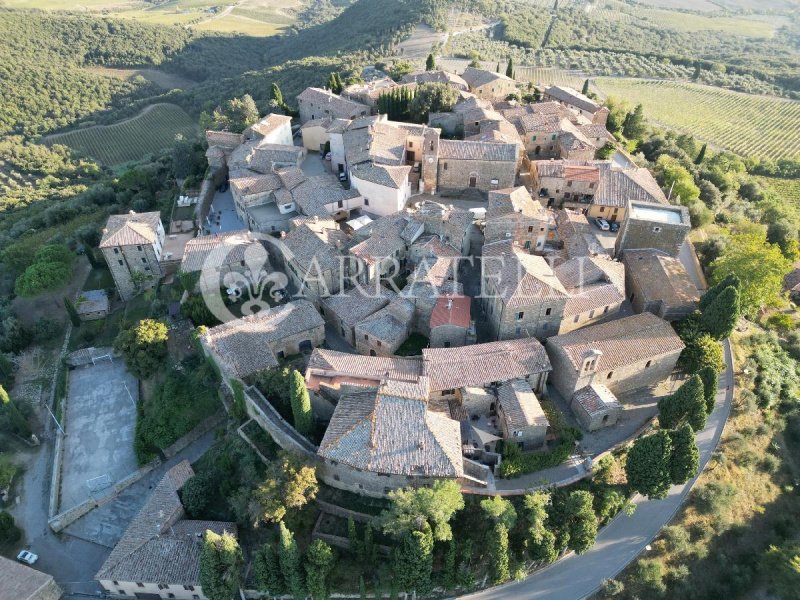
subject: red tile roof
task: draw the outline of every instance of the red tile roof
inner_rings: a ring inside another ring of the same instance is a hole
[[[431,330],[432,328],[444,325],[453,325],[464,328],[469,328],[471,319],[470,308],[470,298],[462,295],[447,295],[439,298],[434,308],[430,321]]]

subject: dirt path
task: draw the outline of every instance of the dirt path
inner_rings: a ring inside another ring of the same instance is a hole
[[[231,5],[226,6],[223,11],[216,13],[208,18],[195,23],[184,25],[184,29],[190,29],[193,27],[207,23],[216,19],[224,17],[230,14],[235,7],[238,6],[238,2],[237,4]]]

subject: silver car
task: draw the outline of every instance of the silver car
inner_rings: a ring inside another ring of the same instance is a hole
[[[604,219],[600,217],[596,217],[598,218],[595,218],[595,222],[598,227],[599,228],[604,231],[609,231],[610,229],[610,224]]]
[[[17,556],[17,560],[24,563],[29,565],[33,565],[38,559],[38,555],[26,550],[21,550]]]

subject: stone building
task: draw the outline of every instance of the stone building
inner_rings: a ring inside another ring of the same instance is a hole
[[[474,325],[471,320],[470,305],[471,299],[465,295],[442,295],[437,301],[430,318],[430,348],[445,348],[463,346],[475,341]]]
[[[405,75],[401,78],[401,82],[405,84],[413,84],[420,85],[428,83],[443,83],[460,91],[468,91],[469,87],[466,81],[459,75],[442,70],[437,70],[433,71],[416,71]]]
[[[357,286],[330,296],[321,300],[321,312],[329,324],[350,344],[355,347],[355,328],[357,324],[385,307],[397,294],[385,287],[378,285],[371,285],[366,287]]]
[[[485,244],[503,240],[512,240],[515,245],[531,252],[542,251],[547,240],[550,229],[550,215],[537,201],[533,200],[525,187],[521,186],[516,188],[503,189],[489,192],[488,206],[486,212],[484,234]]]
[[[409,176],[413,167],[406,165],[387,165],[371,163],[364,163],[353,166],[349,171],[350,181],[362,197],[365,210],[380,216],[393,214],[403,209],[412,192]]]
[[[141,290],[153,287],[164,276],[160,262],[162,258],[165,233],[159,212],[137,213],[131,211],[127,214],[110,216],[103,230],[99,247],[106,261],[120,296],[123,300],[128,301]]]
[[[244,135],[240,133],[235,133],[224,131],[217,131],[207,130],[205,134],[208,147],[206,155],[209,165],[212,169],[225,169],[227,165],[227,161],[232,151],[244,142]]]
[[[542,446],[545,442],[549,422],[538,400],[529,383],[524,379],[514,379],[500,385],[497,389],[498,406],[497,410],[504,439],[517,444],[522,450],[527,450]]]
[[[109,299],[106,290],[101,289],[99,290],[89,290],[81,291],[78,295],[75,302],[75,308],[81,321],[88,321],[101,319],[106,317],[109,312]]]
[[[289,116],[270,113],[254,124],[246,128],[243,134],[245,141],[258,140],[260,144],[269,144],[289,146],[294,145],[291,127],[291,122],[292,118]]]
[[[382,496],[394,489],[412,486],[424,486],[443,479],[461,479],[464,475],[464,460],[461,453],[460,425],[443,412],[434,411],[429,405],[427,378],[422,377],[414,383],[389,379],[381,381],[377,389],[346,394],[340,398],[317,453],[323,461],[322,474],[330,485],[355,492],[373,496]]]
[[[382,217],[358,229],[348,245],[349,254],[357,261],[358,280],[365,284],[371,283],[383,277],[391,277],[407,270],[406,260],[409,248],[424,232],[424,226],[414,215],[404,212],[400,212]]]
[[[669,323],[648,312],[588,327],[548,339],[546,349],[553,367],[552,382],[564,399],[571,398],[576,391],[593,384],[603,384],[616,394],[640,390],[657,384],[669,377],[673,371],[684,345]]]
[[[370,107],[363,104],[346,99],[328,90],[314,87],[308,87],[297,96],[300,120],[301,124],[317,119],[329,117],[337,119],[353,119],[371,114]]]
[[[355,324],[355,344],[359,353],[372,356],[392,356],[410,334],[414,316],[414,304],[402,297],[396,297],[390,301],[388,305]]]
[[[527,254],[518,249],[508,240],[484,245],[482,265],[482,300],[486,317],[493,337],[500,340],[532,337],[543,339],[558,333],[564,316],[565,308],[570,295],[547,261],[543,257]]]
[[[374,111],[376,110],[378,101],[380,96],[402,86],[389,77],[382,78],[360,83],[354,83],[345,87],[342,91],[341,96],[346,99],[368,106]]]
[[[591,432],[605,427],[614,426],[623,412],[623,407],[616,397],[604,384],[592,384],[575,392],[570,403],[570,408],[583,429]]]
[[[636,313],[650,312],[668,321],[679,320],[693,313],[697,308],[700,298],[700,294],[680,260],[661,251],[649,249],[645,250],[627,250],[624,255],[627,295]]]
[[[468,86],[470,92],[479,98],[493,100],[503,100],[510,95],[517,92],[517,84],[515,80],[503,74],[472,67],[467,67],[461,76]]]
[[[537,190],[540,200],[550,206],[557,207],[566,206],[582,210],[586,209],[592,202],[599,186],[602,171],[608,167],[608,162],[602,161],[534,160],[531,164],[532,189]]]
[[[44,573],[18,562],[0,556],[0,600],[59,600],[62,596],[62,591],[56,583],[51,575]]]
[[[565,86],[552,86],[545,89],[542,95],[542,100],[546,102],[550,101],[559,103],[569,108],[590,119],[592,123],[605,126],[609,112],[607,108],[600,105],[585,95],[572,88]]]
[[[308,121],[302,125],[300,130],[303,147],[308,151],[322,153],[326,144],[330,141],[329,129],[333,120],[329,116]]]
[[[520,156],[520,147],[514,143],[503,143],[455,140],[440,140],[438,146],[438,174],[436,187],[439,193],[447,195],[456,195],[471,189],[486,193],[490,191],[514,186],[517,173],[517,167]]]
[[[691,229],[691,224],[688,209],[684,206],[634,201],[628,201],[626,214],[615,243],[615,252],[617,257],[623,256],[626,250],[650,249],[659,250],[673,257],[677,257],[686,237]]]
[[[185,246],[180,268],[181,273],[198,273],[203,270],[212,269],[221,276],[228,272],[244,272],[248,267],[247,259],[253,260],[266,259],[267,254],[260,241],[256,240],[250,232],[243,230],[209,235],[199,236],[189,241]]]
[[[609,251],[605,249],[596,234],[597,230],[595,226],[590,225],[584,214],[570,209],[560,209],[555,215],[557,238],[562,243],[565,254],[569,259],[589,256],[602,255],[608,255]]]
[[[212,357],[226,379],[234,378],[243,379],[260,370],[278,367],[282,359],[291,355],[310,352],[325,341],[325,322],[312,303],[307,300],[296,300],[291,302],[210,328],[200,339],[205,352]]]
[[[627,207],[630,202],[659,204],[668,205],[667,199],[657,182],[649,170],[645,168],[632,167],[622,169],[612,166],[603,171],[595,194],[587,210],[587,217],[591,219],[598,217],[603,218],[610,222],[620,222],[624,220],[627,214]]]
[[[350,263],[343,254],[348,239],[332,219],[315,218],[305,220],[282,238],[284,251],[273,257],[277,264],[281,265],[298,294],[305,296],[316,302],[325,296],[338,293],[349,276]]]
[[[200,521],[186,519],[179,492],[194,473],[189,461],[183,460],[167,471],[131,522],[95,577],[105,593],[115,598],[133,598],[195,600],[206,600],[200,581],[200,560],[205,532],[209,530],[219,534],[226,532],[237,535],[236,523],[216,521]]]
[[[561,281],[569,296],[564,308],[563,319],[559,328],[559,334],[563,334],[578,328],[611,318],[618,313],[625,298],[625,269],[623,264],[603,255],[572,258],[561,263],[554,270],[557,277]]]

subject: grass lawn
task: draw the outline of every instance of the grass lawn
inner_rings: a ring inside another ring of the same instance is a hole
[[[417,333],[412,333],[404,343],[399,347],[395,353],[396,356],[421,356],[423,348],[427,348],[429,345],[429,339],[424,335]]]

